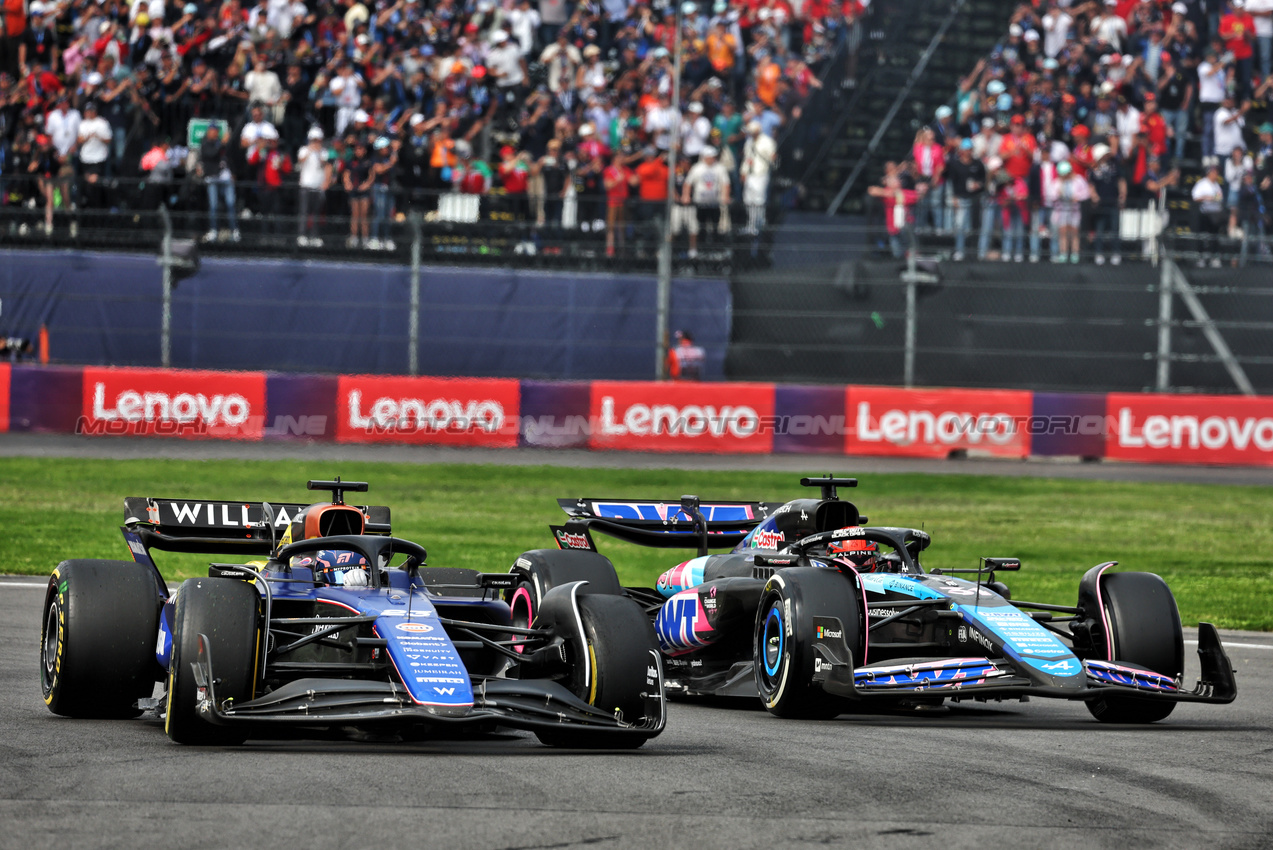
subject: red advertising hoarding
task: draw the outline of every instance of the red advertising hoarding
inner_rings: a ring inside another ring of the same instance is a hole
[[[519,422],[520,381],[508,379],[462,379],[356,376],[340,376],[337,382],[337,418],[336,439],[340,442],[375,442],[505,447],[517,446]]]
[[[1030,441],[1027,424],[1032,413],[1032,394],[1026,391],[972,390],[909,390],[896,388],[851,386],[846,389],[846,431],[845,450],[847,454],[944,458],[957,449],[1003,457],[1019,458],[1029,455]]]
[[[76,431],[85,434],[164,436],[206,439],[261,440],[266,413],[266,375],[260,372],[224,372],[214,371],[114,368],[84,368],[82,382],[82,413]]]
[[[1107,416],[1106,457],[1113,459],[1147,462],[1243,465],[1273,465],[1273,397],[1147,395],[1143,394],[1109,394],[1107,398]]]
[[[725,453],[769,453],[772,449],[773,436],[774,386],[769,384],[732,383],[728,384],[596,381],[592,383],[590,413],[592,431],[588,443],[590,448],[650,451]]]

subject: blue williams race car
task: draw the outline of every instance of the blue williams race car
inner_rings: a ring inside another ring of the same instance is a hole
[[[638,603],[623,595],[611,567],[609,574],[572,570],[574,553],[525,553],[544,568],[545,580],[534,620],[516,622],[513,609],[499,595],[516,591],[519,575],[427,567],[425,548],[391,535],[389,508],[345,504],[344,493],[367,491],[365,482],[309,481],[309,490],[331,490],[331,500],[308,505],[126,498],[123,532],[133,561],[67,560],[54,569],[44,603],[40,674],[44,701],[55,714],[77,717],[133,717],[150,710],[162,717],[168,737],[182,744],[225,745],[289,729],[288,735],[346,733],[411,739],[450,730],[526,729],[553,746],[636,748],[662,731],[666,717],[661,658],[649,620]],[[155,550],[258,557],[245,563],[212,563],[207,578],[189,578],[171,595],[151,557]]]
[[[1213,625],[1199,624],[1200,682],[1190,691],[1183,686],[1184,653],[1181,623],[1173,595],[1160,577],[1148,573],[1112,571],[1115,561],[1094,566],[1081,578],[1074,607],[1016,601],[997,575],[1021,569],[1016,558],[984,558],[976,569],[929,571],[920,562],[931,536],[919,529],[869,526],[854,504],[838,497],[838,488],[857,486],[854,478],[801,479],[802,485],[820,488],[821,496],[785,502],[703,502],[691,495],[674,502],[624,499],[561,499],[569,521],[552,529],[560,548],[595,554],[594,531],[649,547],[698,549],[698,555],[661,574],[655,588],[625,588],[626,593],[646,607],[664,654],[669,694],[760,697],[769,711],[783,717],[833,717],[856,706],[921,707],[949,701],[1041,697],[1084,701],[1096,719],[1107,722],[1152,722],[1165,718],[1179,702],[1229,703],[1237,696],[1234,673]],[[512,599],[515,617],[526,623],[538,597],[535,569],[527,569]]]

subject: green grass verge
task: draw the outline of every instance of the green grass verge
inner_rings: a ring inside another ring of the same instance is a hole
[[[435,466],[289,461],[126,461],[0,458],[0,494],[8,522],[0,546],[0,573],[44,574],[67,557],[127,558],[119,531],[124,495],[305,502],[313,496],[302,488],[307,477],[370,481],[369,500],[392,507],[394,532],[427,547],[431,564],[504,572],[521,550],[553,546],[546,524],[562,522],[554,498],[584,496],[674,499],[687,492],[706,498],[783,500],[809,494],[791,473],[703,472],[442,465]],[[1169,581],[1187,626],[1204,619],[1229,628],[1273,630],[1273,585],[1267,552],[1273,551],[1273,488],[907,474],[867,476],[852,496],[873,524],[923,526],[935,540],[923,560],[927,567],[974,567],[979,556],[1019,556],[1024,570],[1008,578],[1016,598],[1073,605],[1081,573],[1098,562],[1117,559],[1123,569],[1155,572]],[[599,545],[614,561],[625,584],[646,585],[684,556],[599,538]],[[157,560],[169,579],[205,574],[208,557],[157,553]]]

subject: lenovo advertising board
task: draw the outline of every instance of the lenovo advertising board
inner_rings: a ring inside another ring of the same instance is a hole
[[[1107,413],[1106,458],[1144,462],[1243,465],[1273,465],[1273,397],[1147,395],[1143,394],[1111,394],[1106,397]]]
[[[188,370],[84,368],[82,378],[81,416],[76,426],[76,433],[92,435],[164,436],[197,439],[260,440],[266,415],[266,378],[263,372],[228,372]]]
[[[773,445],[774,386],[769,384],[670,382],[592,382],[589,448],[676,452],[769,453]]]
[[[847,454],[946,458],[956,449],[1002,457],[1026,457],[1030,452],[1029,419],[1032,413],[1032,393],[1023,391],[971,390],[910,390],[894,388],[851,386],[846,391],[846,418],[847,432],[844,449]]]
[[[337,379],[336,438],[338,442],[378,442],[500,447],[514,447],[518,443],[520,382],[508,379],[455,379],[365,376],[342,376]]]

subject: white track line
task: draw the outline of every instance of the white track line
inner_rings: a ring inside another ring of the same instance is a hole
[[[40,583],[20,582],[0,582],[0,588],[14,587],[23,588],[47,588],[48,584],[47,582]]]
[[[1273,650],[1273,645],[1268,645],[1245,643],[1227,641],[1222,639],[1221,643],[1223,647],[1232,647],[1251,648],[1269,650]],[[1198,641],[1194,640],[1185,640],[1184,643],[1193,645],[1197,645]]]

